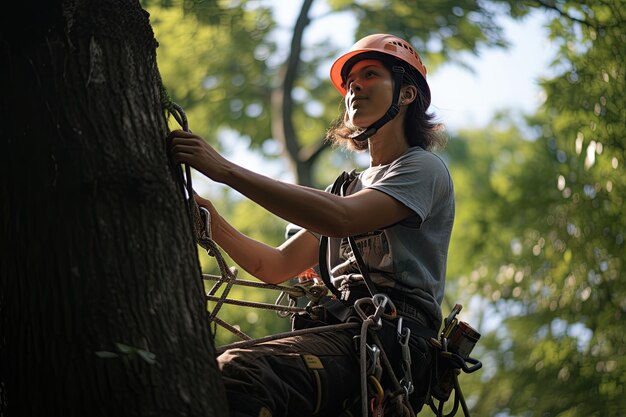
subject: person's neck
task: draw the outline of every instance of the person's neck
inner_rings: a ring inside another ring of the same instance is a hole
[[[369,138],[370,167],[389,164],[405,153],[410,148],[404,136],[403,129],[398,128],[396,124],[389,124],[382,127],[376,134]]]

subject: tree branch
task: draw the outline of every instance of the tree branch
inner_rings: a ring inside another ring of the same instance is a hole
[[[322,153],[325,149],[329,147],[329,142],[323,138],[315,144],[306,148],[301,150],[299,154],[299,160],[307,163],[311,165]]]
[[[294,28],[290,48],[290,54],[281,71],[281,77],[284,73],[283,83],[279,88],[275,89],[272,95],[272,105],[276,109],[272,123],[273,136],[278,140],[282,141],[285,146],[285,149],[292,163],[292,167],[297,171],[297,163],[299,159],[300,145],[293,124],[292,116],[293,112],[293,100],[291,95],[296,79],[302,47],[303,32],[310,22],[308,15],[312,4],[314,0],[304,0],[302,7]]]
[[[582,19],[577,18],[570,15],[564,10],[563,10],[556,5],[556,3],[549,2],[545,0],[533,0],[538,4],[543,7],[558,12],[561,16],[566,18],[572,21],[597,29],[600,27],[597,23],[593,23],[589,21]]]

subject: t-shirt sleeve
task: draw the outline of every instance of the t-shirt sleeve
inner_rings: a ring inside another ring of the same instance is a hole
[[[437,201],[448,193],[451,181],[449,173],[443,161],[437,156],[430,152],[421,150],[404,156],[393,163],[380,179],[366,188],[375,189],[389,195],[402,203],[416,213],[420,220],[420,224],[429,217]]]

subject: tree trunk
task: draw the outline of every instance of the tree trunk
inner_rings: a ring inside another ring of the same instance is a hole
[[[1,95],[3,123],[1,159],[2,253],[0,272],[0,416],[227,416],[226,407],[209,327],[197,251],[183,198],[165,152],[166,121],[161,106],[160,79],[156,65],[156,43],[146,13],[136,1],[124,0],[102,2],[80,1],[14,2],[15,12],[2,14],[0,48],[3,71]]]

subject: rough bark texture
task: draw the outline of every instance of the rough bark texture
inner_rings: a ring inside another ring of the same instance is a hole
[[[154,38],[147,13],[135,1],[77,1],[21,2],[13,13],[2,13],[0,48],[3,72],[0,98],[3,130],[1,137],[1,208],[2,212],[0,282],[0,416],[226,416],[223,390],[215,361],[195,243],[181,192],[168,161],[164,139],[167,129],[161,107]]]

